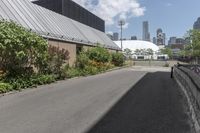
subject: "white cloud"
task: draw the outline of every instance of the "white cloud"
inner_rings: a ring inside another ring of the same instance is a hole
[[[131,18],[135,16],[137,17],[142,16],[143,16],[146,9],[144,8],[146,7],[141,7],[141,6],[137,0],[74,0],[74,1],[92,12],[101,18],[105,20],[107,26],[108,25],[112,25],[117,23],[116,21],[119,19],[123,19],[127,21]],[[125,27],[128,27],[128,21],[126,25]]]

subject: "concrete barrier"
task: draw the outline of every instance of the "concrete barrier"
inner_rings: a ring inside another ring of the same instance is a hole
[[[188,92],[192,94],[192,96],[196,102],[199,108],[200,106],[200,76],[198,75],[194,72],[187,68],[183,66],[177,67],[179,66],[175,66],[174,69],[174,77],[181,82],[181,83],[185,88]]]
[[[200,76],[196,73],[188,68],[188,67],[181,65],[177,66],[174,66],[173,72],[173,76],[178,83],[180,85],[184,92],[187,98],[189,105],[190,112],[193,120],[194,121],[194,125],[197,132],[200,132],[200,98]]]

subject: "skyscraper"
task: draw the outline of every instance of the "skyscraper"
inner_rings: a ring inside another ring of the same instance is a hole
[[[195,23],[194,22],[193,29],[196,29],[200,30],[200,16]]]
[[[118,41],[119,39],[119,33],[115,32],[114,34],[113,32],[113,39],[114,41]]]
[[[160,27],[157,31],[157,45],[164,45],[165,43],[165,32],[164,34],[161,28]]]
[[[141,38],[145,41],[150,41],[150,39],[149,26],[148,21],[144,21],[143,24],[143,38]]]
[[[156,44],[157,44],[157,40],[156,37],[153,37],[153,43]]]

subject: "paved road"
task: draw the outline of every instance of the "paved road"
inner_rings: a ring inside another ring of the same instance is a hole
[[[149,72],[141,71],[144,69],[136,70],[140,68],[129,68],[127,69],[119,70],[85,78],[74,79],[60,82],[56,84],[39,87],[38,89],[26,90],[22,92],[1,97],[0,98],[0,133],[187,133],[191,132],[188,115],[186,113],[185,105],[183,96],[181,94],[177,85],[170,77],[169,72],[154,72],[155,69],[148,69]]]

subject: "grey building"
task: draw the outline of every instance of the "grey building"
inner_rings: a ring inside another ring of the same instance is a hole
[[[150,41],[150,39],[149,26],[148,21],[144,21],[143,24],[143,35],[142,39],[145,41]]]
[[[131,40],[137,40],[137,36],[131,36]]]
[[[182,38],[170,37],[169,44],[169,46],[173,49],[177,49],[181,50],[184,49],[185,43],[186,45],[186,40]]]
[[[71,19],[42,7],[34,4],[27,0],[0,0],[0,20],[12,21],[20,25],[30,31],[34,32],[47,40],[49,46],[55,47],[60,49],[60,50],[64,49],[69,51],[70,58],[68,63],[71,67],[75,65],[78,52],[82,49],[89,49],[90,47],[94,47],[98,44],[108,49],[109,51],[116,52],[121,50],[113,41],[108,38],[104,32],[97,30],[93,28]]]
[[[193,29],[196,29],[200,30],[200,16],[195,23],[194,22]]]
[[[175,37],[170,37],[169,42],[168,40],[168,45],[171,45],[176,43],[176,39],[178,38]]]
[[[114,41],[118,41],[119,39],[119,33],[115,32],[114,34],[113,32],[113,39]]]
[[[177,38],[176,40],[176,44],[183,45],[185,44],[185,39],[181,38]]]
[[[36,0],[38,1],[33,1],[33,3],[46,8],[60,14],[84,24],[101,31],[104,32],[105,32],[105,24],[104,20],[103,20],[89,11],[82,7],[78,4],[74,2],[71,0]]]

